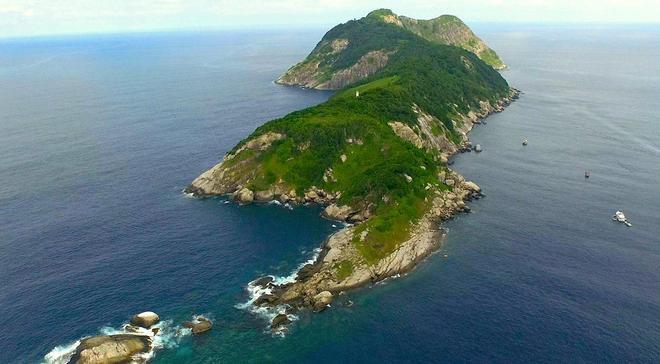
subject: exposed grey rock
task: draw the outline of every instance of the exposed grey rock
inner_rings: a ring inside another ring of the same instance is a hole
[[[121,334],[117,335],[111,335],[97,336],[83,339],[76,349],[76,351],[69,361],[69,364],[100,364],[127,363],[131,362],[134,355],[142,353],[146,353],[151,350],[152,340],[149,336],[126,334]]]
[[[269,201],[273,200],[274,194],[273,192],[271,189],[264,191],[258,191],[254,193],[254,200],[259,201]]]
[[[314,310],[317,312],[324,310],[327,306],[331,304],[333,300],[333,296],[331,292],[327,291],[323,291],[314,296],[313,304],[314,308]]]
[[[256,306],[260,306],[264,304],[271,304],[277,301],[278,299],[279,298],[275,295],[271,294],[264,294],[259,297],[255,300],[253,304]]]
[[[326,217],[333,220],[344,221],[348,218],[353,211],[353,209],[349,206],[344,205],[340,206],[336,204],[331,204],[324,209],[323,214]]]
[[[278,315],[274,317],[271,323],[271,327],[274,328],[274,329],[290,323],[291,322],[287,315],[285,314],[278,314]]]
[[[254,201],[254,192],[247,188],[242,188],[242,189],[238,191],[235,195],[236,200],[242,203],[250,203]]]
[[[200,334],[211,330],[213,325],[211,321],[205,317],[201,316],[197,316],[192,321],[186,322],[182,325],[185,327],[190,328],[193,334]]]
[[[154,325],[160,321],[159,316],[155,313],[150,311],[146,311],[135,315],[130,320],[131,324],[137,326],[145,328],[149,328]]]

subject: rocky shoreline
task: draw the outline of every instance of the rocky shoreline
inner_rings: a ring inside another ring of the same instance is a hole
[[[193,316],[191,320],[183,323],[185,329],[177,328],[171,328],[171,322],[162,322],[158,314],[150,311],[146,311],[135,315],[121,329],[101,335],[81,338],[68,349],[56,348],[44,357],[45,363],[51,364],[95,364],[118,363],[147,363],[153,356],[155,351],[163,347],[163,335],[179,337],[189,334],[197,335],[210,331],[213,325],[210,319],[200,315]]]
[[[296,274],[295,281],[279,285],[275,283],[272,277],[262,277],[250,283],[267,293],[255,298],[251,305],[262,308],[271,308],[277,312],[271,323],[272,330],[278,330],[290,323],[294,313],[301,309],[310,309],[315,312],[320,312],[330,305],[335,297],[343,292],[409,272],[421,261],[440,248],[445,232],[440,225],[442,221],[452,218],[455,214],[471,212],[466,202],[483,197],[480,187],[447,168],[438,174],[438,180],[452,189],[448,191],[434,190],[429,209],[414,225],[407,240],[399,244],[396,250],[373,265],[366,262],[355,247],[355,239],[364,239],[363,234],[358,233],[358,226],[371,217],[370,206],[346,206],[337,204],[342,192],[328,192],[313,186],[301,196],[283,184],[275,184],[265,191],[252,191],[238,183],[224,184],[222,165],[244,149],[265,150],[274,142],[286,136],[274,133],[266,133],[241,146],[236,153],[226,155],[222,163],[198,177],[185,191],[201,198],[216,195],[228,195],[239,203],[266,202],[276,201],[286,205],[313,203],[326,206],[322,214],[326,218],[347,223],[346,227],[333,234],[322,244],[320,253],[314,262],[303,266]],[[457,146],[442,136],[434,136],[430,131],[429,125],[434,118],[413,105],[413,109],[418,115],[419,128],[414,130],[400,123],[389,123],[393,130],[398,136],[409,141],[419,148],[435,149],[441,152],[438,162],[443,165],[451,165],[450,157],[455,154],[474,150],[467,136],[475,125],[482,124],[489,115],[500,112],[519,97],[521,91],[511,88],[510,94],[494,104],[483,100],[478,110],[468,112],[456,126],[464,141]],[[330,168],[324,175],[324,181],[334,178]],[[348,143],[361,143],[361,140],[347,140]],[[235,181],[236,175],[226,181]]]

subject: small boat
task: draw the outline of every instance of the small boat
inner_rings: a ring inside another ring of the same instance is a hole
[[[527,139],[523,139],[522,144],[523,146],[527,146],[528,145],[528,141]]]
[[[482,148],[480,144],[476,144],[475,148],[474,146],[474,151],[478,153],[482,152]]]
[[[589,171],[585,171],[585,178],[588,178],[586,179],[590,178],[590,172]]]
[[[633,225],[629,222],[628,222],[623,212],[619,211],[616,211],[615,215],[612,216],[612,220],[615,221],[620,222],[625,224],[626,226],[630,227]]]

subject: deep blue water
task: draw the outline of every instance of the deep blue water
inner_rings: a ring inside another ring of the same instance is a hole
[[[278,362],[656,362],[660,361],[660,134],[658,130],[660,110],[660,29],[656,27],[588,28],[482,26],[476,30],[504,59],[511,68],[503,73],[510,83],[526,92],[520,100],[473,131],[472,140],[484,146],[484,153],[458,155],[454,168],[481,185],[488,197],[472,203],[473,213],[448,222],[449,236],[442,250],[405,277],[350,293],[354,306],[333,308],[319,315],[302,315],[284,339],[264,333],[265,321],[234,306],[246,300],[245,283],[262,274],[286,275],[312,255],[312,251],[334,228],[312,208],[285,209],[277,206],[239,206],[217,199],[195,200],[180,192],[199,173],[216,163],[227,150],[265,121],[326,100],[327,93],[277,86],[271,81],[310,51],[325,30],[258,33],[189,33],[2,40],[0,46],[0,363],[40,362],[55,346],[69,344],[106,326],[118,327],[137,311],[152,310],[176,324],[199,312],[213,316],[217,326],[207,336],[180,338],[178,345],[158,351],[154,363]],[[615,210],[622,209],[634,225],[630,229],[609,219]],[[531,142],[525,149],[519,143],[524,137]],[[583,179],[584,170],[591,170],[591,180]]]

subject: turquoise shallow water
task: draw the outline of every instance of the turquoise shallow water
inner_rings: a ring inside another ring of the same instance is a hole
[[[254,33],[173,33],[1,41],[0,48],[0,226],[0,363],[40,362],[55,346],[69,344],[106,326],[117,328],[135,312],[152,309],[175,325],[197,312],[212,316],[217,327],[206,336],[180,338],[155,354],[154,363],[293,362],[623,362],[656,362],[660,356],[660,200],[660,135],[658,129],[660,82],[660,30],[656,27],[594,28],[480,26],[476,30],[511,66],[503,74],[510,83],[526,92],[520,100],[473,131],[472,140],[484,146],[484,153],[457,155],[455,169],[481,185],[488,197],[471,203],[474,213],[448,222],[449,236],[442,250],[405,277],[350,293],[352,307],[336,306],[320,315],[302,314],[284,339],[265,333],[266,321],[234,306],[246,300],[245,283],[262,274],[286,275],[314,254],[313,249],[336,228],[318,217],[318,208],[300,208],[292,211],[276,206],[236,206],[217,199],[195,200],[179,192],[198,174],[218,161],[223,153],[265,121],[323,101],[329,94],[277,86],[271,81],[310,50],[325,30]],[[609,220],[615,210],[622,209],[633,223],[632,229]],[[527,148],[520,146],[523,137],[531,141]],[[585,170],[592,171],[590,180],[582,178]]]

